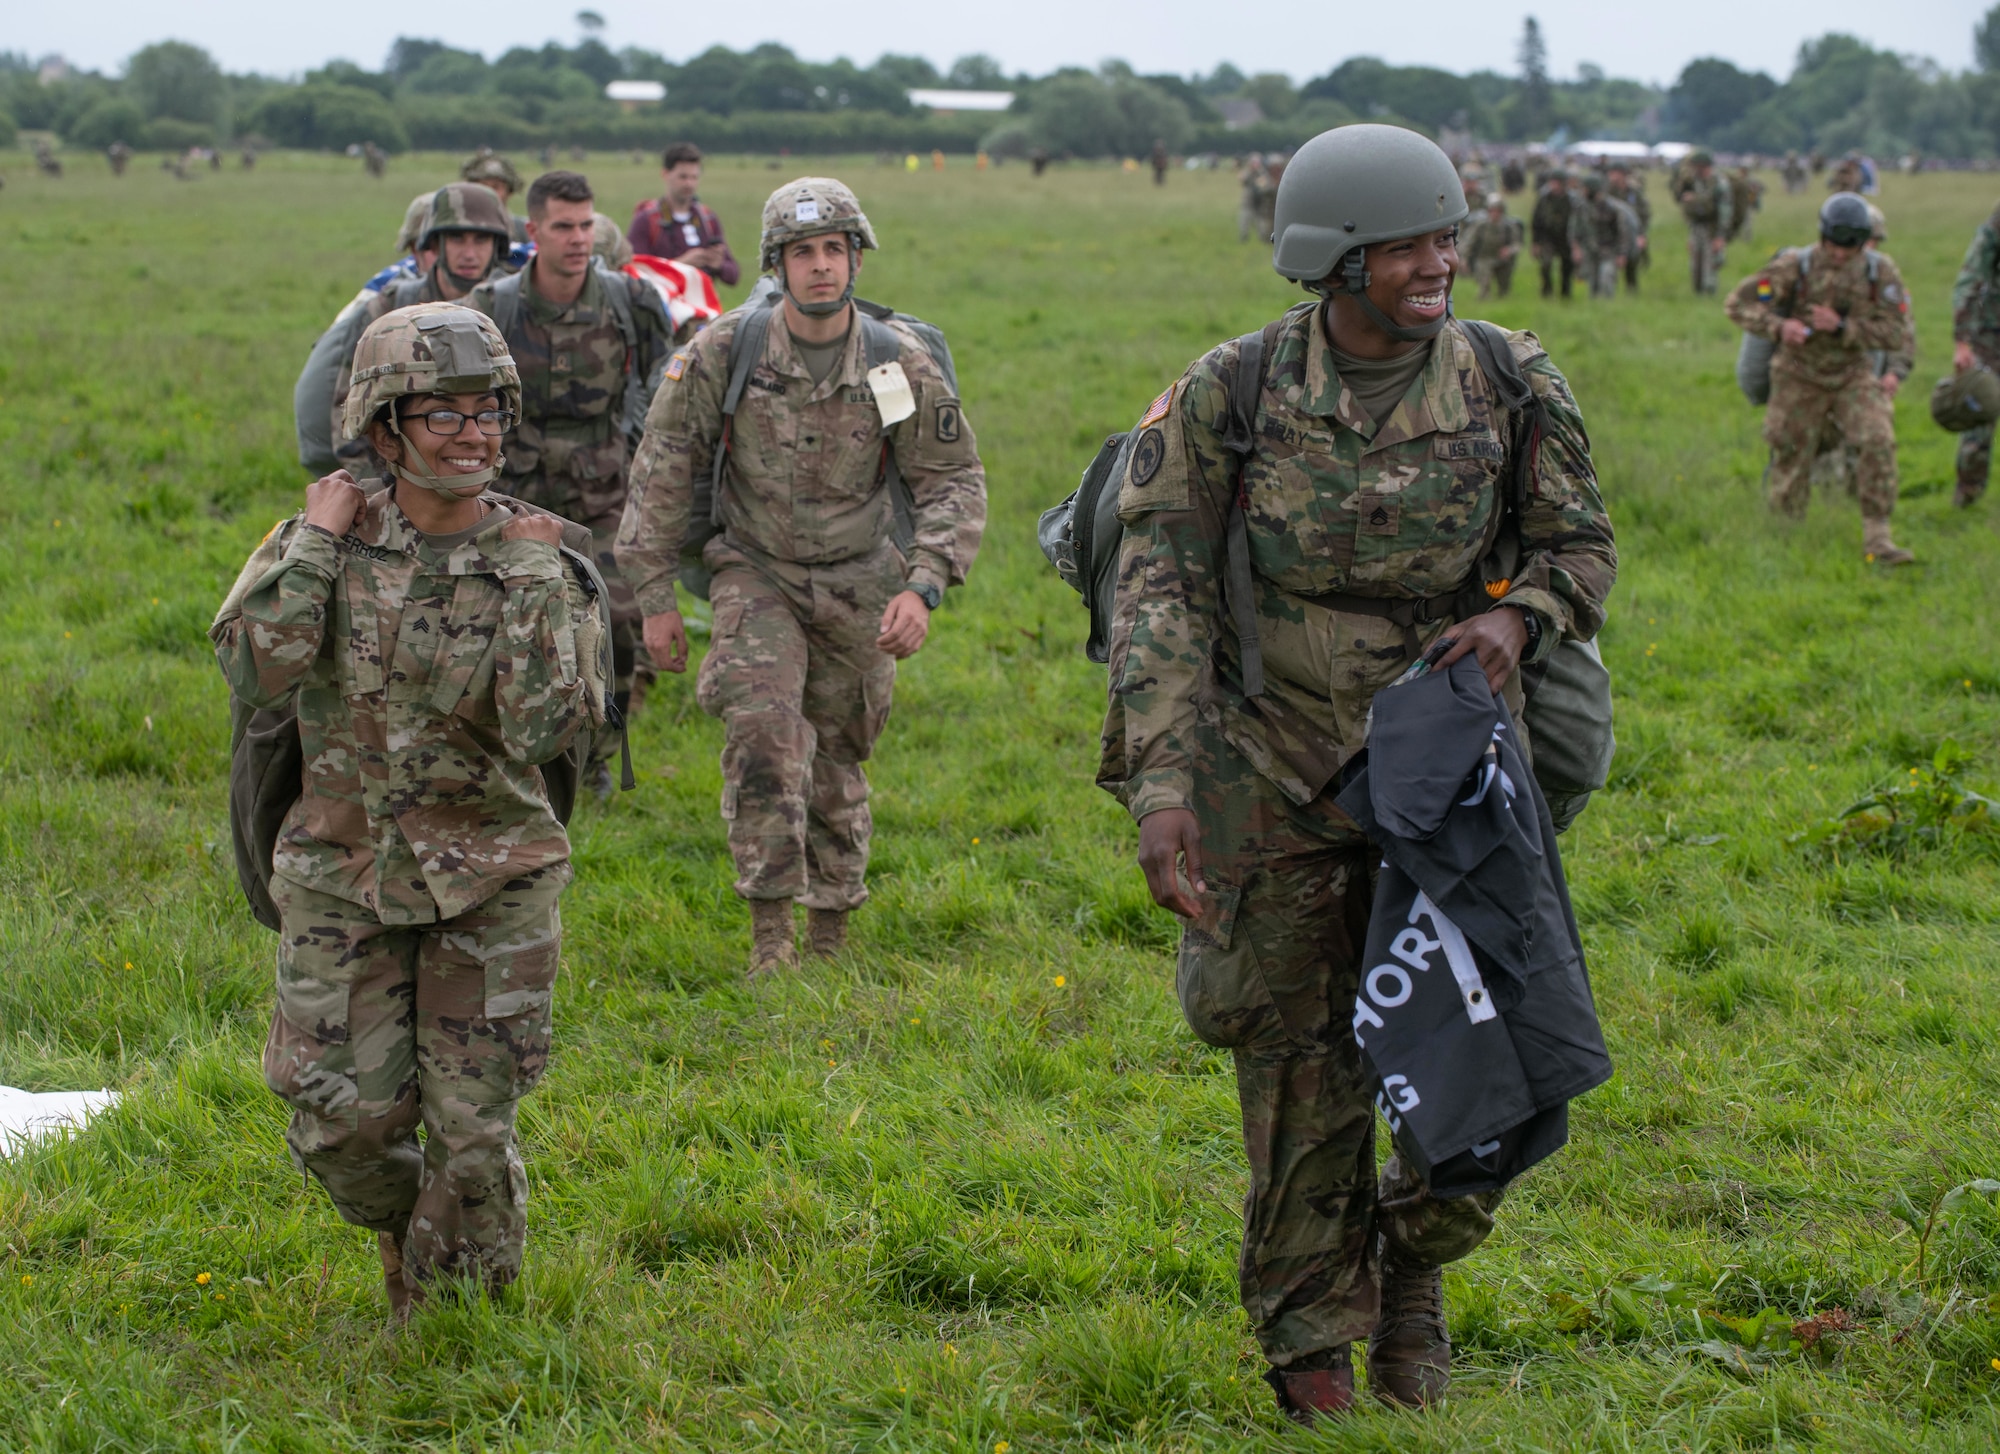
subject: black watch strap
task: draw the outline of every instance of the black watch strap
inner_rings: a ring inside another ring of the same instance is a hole
[[[928,609],[934,611],[939,608],[942,598],[942,591],[936,584],[929,582],[907,584],[906,589],[918,594]]]

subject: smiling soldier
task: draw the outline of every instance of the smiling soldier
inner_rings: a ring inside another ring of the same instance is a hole
[[[647,420],[616,549],[644,613],[645,646],[663,670],[684,671],[689,648],[674,589],[693,521],[714,610],[712,642],[696,683],[700,706],[724,722],[722,810],[738,875],[735,888],[752,906],[753,975],[796,963],[794,902],[806,904],[811,953],[828,957],[844,946],[848,913],[863,902],[872,827],[864,765],[887,721],[897,662],[921,649],[945,588],[965,581],[985,527],[985,477],[940,334],[853,298],[863,252],[878,243],[853,191],[832,178],[804,177],[782,186],[765,203],[759,258],[778,290],[722,317],[672,358]]]
[[[1100,779],[1140,824],[1140,860],[1153,899],[1184,919],[1178,983],[1183,1010],[1198,1036],[1234,1053],[1250,1178],[1240,1265],[1241,1294],[1282,1406],[1300,1420],[1347,1410],[1355,1394],[1350,1345],[1366,1338],[1371,1392],[1392,1404],[1430,1404],[1447,1389],[1451,1362],[1439,1264],[1467,1255],[1488,1235],[1499,1194],[1439,1199],[1395,1156],[1377,1179],[1371,1087],[1350,1029],[1371,901],[1369,842],[1334,801],[1340,771],[1363,745],[1371,700],[1435,642],[1451,638],[1442,665],[1471,653],[1520,722],[1520,667],[1544,659],[1564,637],[1591,638],[1601,623],[1617,560],[1576,402],[1535,336],[1455,321],[1448,312],[1465,198],[1447,155],[1414,131],[1358,124],[1315,137],[1286,168],[1277,199],[1274,266],[1320,298],[1200,358],[1144,415],[1119,494],[1123,536]],[[1516,412],[1546,415],[1526,478],[1514,476]],[[1255,345],[1263,363],[1246,417],[1232,427],[1232,387]],[[1494,371],[1524,379],[1543,410],[1507,408]]]

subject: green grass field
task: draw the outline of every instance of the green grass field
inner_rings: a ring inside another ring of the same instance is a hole
[[[0,1164],[0,1450],[754,1449],[887,1451],[1992,1449],[2000,1439],[2000,1216],[1975,1198],[1919,1236],[1895,1210],[2000,1171],[1999,857],[1986,839],[1836,859],[1787,839],[1958,740],[1974,785],[2000,783],[1997,504],[1951,511],[1950,446],[1923,408],[1947,355],[1949,282],[1992,188],[1980,177],[1889,178],[1883,202],[1917,305],[1920,369],[1899,407],[1905,503],[1895,523],[1921,564],[1889,575],[1861,563],[1854,505],[1827,497],[1795,528],[1761,506],[1759,419],[1733,388],[1734,335],[1715,302],[1688,296],[1678,225],[1662,222],[1642,298],[1551,304],[1522,289],[1487,316],[1539,331],[1582,400],[1624,564],[1603,643],[1619,687],[1619,764],[1566,850],[1618,1077],[1575,1107],[1573,1144],[1516,1189],[1489,1244],[1445,1279],[1461,1359],[1450,1406],[1422,1417],[1371,1412],[1314,1435],[1276,1417],[1234,1292],[1242,1160],[1230,1063],[1186,1031],[1171,993],[1172,922],[1145,899],[1123,813],[1091,786],[1103,675],[1080,656],[1083,613],[1034,548],[1032,520],[1194,355],[1297,298],[1236,235],[1229,174],[1051,172],[847,168],[883,238],[863,288],[949,330],[994,496],[985,554],[910,665],[877,762],[874,892],[849,959],[750,989],[740,975],[748,938],[717,814],[719,733],[682,679],[663,682],[635,730],[641,790],[580,814],[554,1067],[523,1115],[533,1194],[527,1276],[499,1305],[437,1309],[391,1337],[373,1249],[290,1170],[260,1066],[273,941],[241,907],[223,822],[227,703],[203,631],[243,555],[300,497],[289,388],[316,331],[382,261],[410,194],[450,176],[446,158],[399,158],[380,184],[344,160],[282,156],[181,184],[143,160],[121,183],[90,157],[46,182],[17,154],[0,171],[0,1084],[124,1090],[125,1103],[79,1138]],[[1855,1320],[1817,1350],[1732,1357],[1730,1320],[1838,1309]],[[775,169],[722,160],[706,188],[744,251]],[[1771,245],[1808,238],[1813,203],[1776,189],[1731,280]],[[654,173],[600,160],[587,168],[621,220]]]

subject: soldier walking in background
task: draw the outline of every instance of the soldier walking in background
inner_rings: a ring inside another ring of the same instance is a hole
[[[622,718],[634,708],[653,672],[639,640],[640,614],[637,601],[618,569],[613,546],[626,501],[630,453],[676,337],[657,292],[644,282],[593,262],[596,230],[593,194],[586,177],[556,170],[538,177],[527,192],[529,237],[537,251],[521,272],[489,280],[470,294],[467,304],[495,319],[521,376],[520,420],[495,488],[589,528],[599,567],[610,593],[615,704]],[[603,797],[613,790],[609,760],[623,747],[623,728],[602,732],[591,750],[590,785]]]
[[[1123,535],[1100,778],[1139,823],[1139,856],[1153,900],[1183,919],[1178,988],[1188,1023],[1204,1041],[1233,1052],[1250,1178],[1239,1267],[1240,1292],[1282,1408],[1302,1422],[1347,1411],[1354,1399],[1353,1343],[1366,1338],[1370,1391],[1393,1405],[1430,1405],[1447,1393],[1452,1363],[1440,1264],[1467,1256],[1490,1234],[1500,1192],[1440,1198],[1399,1154],[1377,1174],[1374,1091],[1353,1031],[1378,852],[1335,801],[1341,771],[1363,745],[1371,702],[1438,639],[1455,640],[1440,664],[1475,655],[1493,692],[1520,703],[1519,666],[1545,658],[1565,635],[1589,639],[1599,628],[1617,562],[1581,419],[1563,376],[1529,333],[1505,339],[1550,422],[1517,516],[1520,562],[1496,592],[1483,585],[1489,534],[1513,475],[1504,458],[1512,424],[1465,328],[1448,311],[1463,200],[1448,158],[1425,138],[1397,127],[1356,124],[1321,134],[1295,156],[1280,195],[1277,269],[1326,300],[1290,310],[1267,329],[1247,459],[1229,466],[1238,340],[1207,353],[1145,413],[1118,490]],[[1237,523],[1247,534],[1249,601],[1227,602],[1222,587]],[[1238,619],[1258,621],[1263,682],[1250,686]]]
[[[279,930],[275,1010],[262,1062],[267,1085],[293,1108],[286,1141],[296,1165],[318,1179],[344,1221],[375,1233],[391,1312],[399,1320],[445,1278],[498,1290],[521,1271],[528,1183],[515,1136],[519,1106],[547,1066],[561,938],[558,898],[571,877],[569,844],[540,770],[601,719],[603,682],[598,606],[576,562],[559,554],[560,522],[523,512],[485,490],[520,393],[503,341],[486,321],[460,306],[430,304],[387,314],[360,338],[344,434],[366,434],[397,475],[393,486],[367,495],[341,470],[308,486],[304,512],[272,531],[245,566],[210,632],[234,698],[253,709],[294,705],[304,765],[266,867]]]
[[[500,199],[503,208],[507,208],[513,196],[521,192],[524,184],[519,172],[508,159],[486,148],[463,161],[460,168],[460,180],[486,187]],[[526,218],[507,212],[512,245],[527,243]]]
[[[1795,194],[1805,191],[1808,181],[1807,169],[1796,150],[1787,151],[1782,168],[1782,177],[1787,194]]]
[[[1264,195],[1271,187],[1261,154],[1252,152],[1237,175],[1242,191],[1239,212],[1239,242],[1247,241],[1254,231],[1261,243],[1270,241],[1268,232],[1262,225]]]
[[[628,234],[634,252],[678,260],[702,269],[722,285],[735,285],[740,279],[740,267],[725,238],[722,224],[716,214],[698,199],[698,190],[703,170],[703,154],[692,143],[678,143],[668,147],[662,155],[663,196],[643,201],[635,208]]]
[[[1856,452],[1856,483],[1863,520],[1863,559],[1890,565],[1908,564],[1914,555],[1892,541],[1889,526],[1898,488],[1892,409],[1870,360],[1870,351],[1913,347],[1908,298],[1896,266],[1886,254],[1868,249],[1872,228],[1867,202],[1854,193],[1836,193],[1821,207],[1819,243],[1806,248],[1782,250],[1758,272],[1742,280],[1726,301],[1727,315],[1738,327],[1778,344],[1770,366],[1771,389],[1763,433],[1772,450],[1767,477],[1772,508],[1794,519],[1803,517],[1811,497],[1810,473],[1824,426],[1830,423]]]
[[[1170,162],[1170,157],[1164,140],[1156,138],[1151,149],[1150,161],[1156,185],[1164,185]]]
[[[1714,175],[1713,156],[1705,150],[1697,150],[1688,157],[1689,167],[1676,189],[1676,197],[1688,226],[1688,251],[1691,287],[1697,295],[1714,293],[1719,286],[1718,279],[1733,215],[1731,193],[1727,183]]]
[[[2000,207],[1976,231],[1966,253],[1952,292],[1954,353],[1953,370],[1961,375],[1977,367],[2000,372]],[[1955,505],[1965,508],[1981,498],[1988,484],[1995,427],[1990,423],[1960,433],[1956,459]]]
[[[1606,171],[1606,194],[1632,209],[1636,222],[1637,233],[1632,251],[1628,254],[1624,265],[1625,281],[1628,292],[1637,292],[1641,268],[1649,259],[1649,238],[1652,212],[1643,179],[1622,162],[1613,162]]]
[[[1636,216],[1628,206],[1610,195],[1602,179],[1592,174],[1584,180],[1585,201],[1582,213],[1583,227],[1584,266],[1590,297],[1607,298],[1615,296],[1620,271],[1629,263],[1637,248],[1638,224]]]
[[[1478,286],[1477,296],[1482,300],[1494,294],[1503,299],[1509,295],[1515,266],[1522,246],[1523,228],[1521,221],[1507,213],[1503,194],[1496,189],[1487,198],[1484,216],[1473,227],[1465,246],[1466,261]]]
[[[133,154],[131,148],[121,140],[112,143],[107,149],[107,156],[114,175],[122,178]]]
[[[1858,449],[1844,439],[1831,418],[1822,426],[1817,454],[1810,473],[1814,485],[1840,483],[1849,497],[1858,496]],[[1914,368],[1915,338],[1913,322],[1904,314],[1904,340],[1897,348],[1869,350],[1870,368],[1891,404]],[[1879,207],[1869,202],[1868,210],[1871,221],[1870,250],[1879,250],[1886,240],[1886,219]]]
[[[1576,239],[1575,203],[1568,189],[1566,172],[1559,168],[1546,174],[1531,217],[1531,247],[1539,266],[1542,297],[1555,295],[1555,280],[1559,272],[1561,297],[1570,298],[1575,264],[1579,251]]]
[[[1730,194],[1731,220],[1726,241],[1754,241],[1754,214],[1761,209],[1764,185],[1752,175],[1747,165],[1739,165],[1726,178]]]
[[[661,669],[684,671],[688,645],[674,587],[687,541],[708,535],[701,557],[714,610],[713,637],[696,686],[701,707],[724,722],[722,811],[737,872],[736,892],[752,905],[752,975],[796,964],[794,903],[808,907],[808,943],[815,956],[840,952],[850,912],[864,902],[872,827],[865,767],[889,714],[897,662],[921,648],[946,587],[963,583],[980,543],[986,518],[985,474],[959,397],[929,344],[903,320],[862,314],[852,298],[863,252],[878,242],[852,191],[835,179],[803,177],[776,190],[764,206],[759,265],[777,280],[779,294],[727,313],[675,353],[648,419],[618,540],[618,556],[645,613],[646,644]],[[694,518],[701,485],[713,490],[706,520]]]

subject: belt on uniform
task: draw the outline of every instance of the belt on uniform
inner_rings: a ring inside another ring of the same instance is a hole
[[[1413,661],[1419,654],[1421,648],[1416,626],[1468,614],[1459,608],[1465,591],[1456,590],[1431,597],[1399,599],[1363,596],[1344,592],[1301,594],[1299,599],[1330,610],[1385,620],[1402,627],[1406,656]]]

